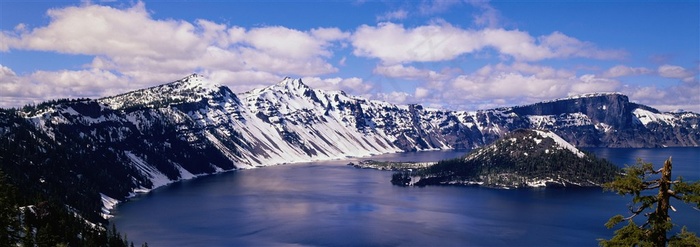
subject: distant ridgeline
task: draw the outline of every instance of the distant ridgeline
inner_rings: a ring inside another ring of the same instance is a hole
[[[597,158],[593,154],[582,152],[551,131],[522,129],[511,132],[502,138],[487,146],[474,150],[465,156],[460,158],[440,161],[436,164],[425,168],[409,171],[396,172],[392,177],[392,184],[404,186],[412,185],[416,186],[435,185],[479,185],[488,187],[507,188],[555,186],[599,186],[606,182],[612,181],[622,170],[606,160]]]
[[[17,109],[0,109],[0,169],[7,174],[9,183],[20,190],[28,203],[35,198],[49,199],[64,205],[91,222],[105,222],[113,203],[173,182],[204,175],[240,169],[295,162],[314,161],[406,151],[449,149],[470,149],[487,146],[515,129],[534,129],[549,130],[578,147],[635,147],[698,146],[700,142],[700,114],[689,112],[661,112],[650,107],[630,102],[627,96],[616,93],[591,94],[522,106],[474,111],[454,111],[424,108],[420,105],[399,105],[352,96],[340,91],[327,91],[310,88],[299,79],[286,78],[274,85],[238,94],[201,76],[194,74],[173,82],[100,99],[56,100]],[[584,164],[557,148],[545,148],[537,152],[525,151],[518,155],[487,159],[481,166],[456,166],[460,161],[446,161],[426,171],[420,184],[471,181],[498,185],[500,180],[516,181],[524,176],[542,178],[532,184],[557,177],[547,175],[550,170],[567,177],[570,184],[595,184],[608,177],[578,175],[576,167]],[[528,158],[524,153],[563,160],[572,159],[571,166],[541,168],[531,163],[516,163],[521,159]],[[438,169],[453,167],[459,168],[448,174]],[[509,164],[523,169],[506,172]],[[499,140],[498,145],[507,145],[510,137]],[[482,174],[502,174],[493,178]],[[538,137],[542,144],[547,143],[544,137]]]

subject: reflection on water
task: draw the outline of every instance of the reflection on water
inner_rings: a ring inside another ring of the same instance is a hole
[[[118,207],[114,223],[136,243],[147,241],[150,246],[267,246],[271,245],[336,246],[415,246],[419,245],[442,246],[596,246],[596,238],[611,237],[612,231],[602,226],[610,216],[626,212],[628,199],[596,189],[540,189],[498,190],[473,187],[440,187],[408,188],[392,186],[390,182],[391,172],[352,168],[345,165],[348,160],[279,166],[233,172],[182,182],[157,190]],[[641,156],[654,162],[660,157],[674,155],[675,169],[684,170],[676,175],[692,176],[699,174],[698,163],[682,165],[689,161],[698,160],[700,149],[659,149],[645,150],[596,149],[592,151],[615,162]],[[465,152],[421,152],[417,153],[383,155],[372,159],[380,160],[429,161],[460,156]],[[700,232],[700,213],[686,207],[676,207],[680,211],[672,215],[696,232]]]

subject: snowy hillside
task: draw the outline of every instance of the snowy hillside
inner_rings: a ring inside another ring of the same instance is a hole
[[[37,131],[58,143],[73,142],[82,144],[85,152],[109,152],[124,169],[123,177],[113,179],[124,184],[108,191],[99,189],[105,201],[118,200],[179,180],[230,170],[288,163],[324,160],[404,151],[477,148],[490,144],[515,129],[528,128],[549,130],[575,146],[628,147],[697,146],[700,142],[699,115],[695,113],[661,113],[650,107],[631,103],[626,96],[619,94],[593,94],[522,106],[469,112],[427,109],[419,105],[398,105],[351,96],[339,91],[326,91],[310,88],[299,79],[286,78],[276,84],[237,95],[226,87],[212,83],[202,76],[194,74],[173,82],[96,100],[67,100],[45,103],[18,113]]]
[[[434,165],[412,171],[404,171],[395,173],[392,177],[392,183],[396,185],[405,186],[413,185],[417,186],[455,184],[460,185],[476,185],[500,188],[536,187],[555,186],[598,186],[605,182],[610,182],[621,170],[609,162],[597,158],[593,155],[582,152],[551,131],[541,130],[520,129],[509,133],[502,138],[484,147],[473,151],[461,158],[441,161]]]

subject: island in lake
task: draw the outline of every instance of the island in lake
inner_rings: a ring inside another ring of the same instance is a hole
[[[395,185],[406,186],[447,185],[477,185],[498,188],[508,188],[566,186],[584,187],[597,186],[610,181],[621,172],[620,168],[606,160],[598,158],[594,155],[580,150],[552,132],[544,130],[521,129],[512,132],[491,144],[473,151],[463,157],[431,163],[362,161],[357,164],[350,163],[356,167],[398,171],[392,175],[391,183]]]

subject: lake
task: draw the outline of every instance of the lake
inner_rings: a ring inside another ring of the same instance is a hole
[[[329,161],[301,164],[293,164],[230,172],[176,183],[153,191],[117,206],[113,221],[121,231],[137,244],[148,242],[150,246],[498,246],[597,246],[596,238],[611,238],[614,230],[605,228],[603,224],[614,214],[626,215],[629,198],[595,188],[531,189],[504,190],[475,187],[440,186],[418,187],[399,187],[390,185],[391,172],[353,168],[346,165],[349,161]],[[687,180],[700,180],[700,148],[626,149],[595,148],[588,150],[619,165],[635,163],[636,158],[642,158],[659,168],[667,157],[673,156],[673,177],[681,175]],[[466,151],[437,151],[391,154],[371,157],[376,160],[419,161],[434,161],[463,155]],[[700,211],[676,201],[677,212],[670,212],[674,223],[688,226],[689,230],[700,233]]]

